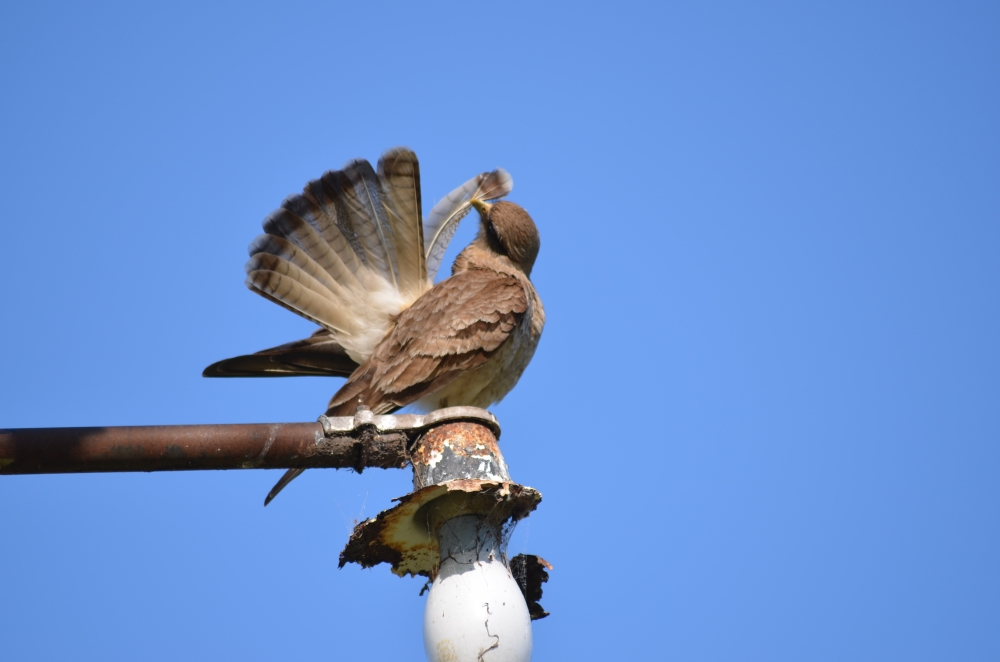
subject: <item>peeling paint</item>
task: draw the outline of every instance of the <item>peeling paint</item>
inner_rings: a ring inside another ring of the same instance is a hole
[[[451,557],[450,548],[442,550],[440,540],[442,525],[470,516],[477,518],[484,530],[494,530],[498,537],[512,529],[508,525],[529,515],[540,503],[542,496],[537,490],[513,482],[498,445],[496,431],[478,421],[459,420],[445,422],[428,429],[417,437],[409,451],[409,458],[414,471],[414,492],[394,500],[397,505],[358,525],[340,556],[340,567],[352,562],[367,568],[386,562],[397,576],[417,575],[435,578]],[[538,619],[549,615],[538,603],[551,565],[539,557],[520,555],[507,567],[504,541],[498,558],[507,568],[505,576],[514,578],[528,608],[524,618]],[[492,643],[479,654],[497,649],[497,642]]]
[[[497,442],[496,434],[488,427],[479,423],[461,421],[443,424],[429,430],[418,439],[411,450],[410,459],[414,469],[414,489],[459,478],[486,480],[497,482],[511,482],[510,476]]]
[[[352,561],[366,568],[388,562],[397,576],[414,575],[431,576],[436,570],[440,555],[436,531],[442,522],[461,514],[477,514],[501,524],[509,520],[517,521],[527,516],[541,501],[541,494],[532,488],[510,483],[460,479],[426,487],[396,500],[398,505],[358,525],[340,556],[340,568]]]

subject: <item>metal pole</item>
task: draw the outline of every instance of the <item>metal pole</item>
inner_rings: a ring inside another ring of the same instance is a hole
[[[325,437],[323,427],[318,423],[299,423],[165,426],[14,429],[0,430],[0,475],[58,473],[274,468],[353,468],[359,471],[367,467],[402,468],[408,464],[405,433],[365,434],[363,429],[351,435]]]
[[[376,415],[360,405],[355,416],[322,417],[315,423],[240,424],[167,426],[0,429],[0,475],[99,472],[293,468],[352,468],[359,472],[366,468],[403,468],[409,464],[408,445],[429,428],[453,421],[473,421],[499,433],[498,421],[488,411],[471,407],[450,407],[426,414]]]

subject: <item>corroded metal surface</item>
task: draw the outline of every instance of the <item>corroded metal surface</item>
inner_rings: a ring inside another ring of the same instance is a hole
[[[541,502],[541,495],[537,490],[517,484],[475,480],[454,480],[442,484],[430,485],[398,499],[398,505],[358,525],[340,556],[340,567],[352,561],[368,568],[383,562],[390,564],[394,573],[400,576],[411,575],[431,576],[436,570],[439,560],[439,548],[437,530],[441,523],[458,516],[472,514],[479,515],[499,528],[507,520],[517,521],[527,516]]]
[[[538,602],[542,596],[542,586],[549,578],[547,571],[552,570],[552,565],[542,558],[535,555],[519,554],[510,560],[510,569],[523,594],[532,620],[538,620],[547,617],[550,613],[545,611]]]
[[[359,471],[365,467],[401,468],[406,466],[408,437],[404,433],[374,434],[326,438],[319,423],[283,423],[271,424],[67,428],[0,430],[0,474],[22,474],[268,468],[353,468]]]
[[[398,505],[357,526],[340,557],[340,566],[352,561],[368,568],[383,562],[391,564],[394,574],[434,576],[440,560],[438,534],[441,524],[456,517],[474,515],[483,519],[483,525],[500,533],[501,527],[509,521],[518,521],[535,509],[541,500],[541,494],[535,490],[512,482],[498,445],[495,430],[480,421],[459,420],[436,425],[417,438],[409,454],[414,471],[415,492],[397,499]]]
[[[420,489],[426,486],[457,479],[474,479],[497,482],[511,482],[510,475],[499,448],[495,434],[483,425],[467,422],[454,422],[437,426],[426,432],[415,445],[411,453],[411,461],[414,471],[414,489]]]

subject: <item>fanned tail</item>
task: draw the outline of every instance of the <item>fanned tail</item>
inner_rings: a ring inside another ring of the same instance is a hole
[[[377,173],[365,160],[352,161],[340,171],[331,171],[308,183],[301,194],[289,197],[263,224],[265,234],[256,238],[250,247],[251,257],[246,266],[248,288],[325,328],[353,361],[362,363],[389,329],[393,319],[430,287],[424,256],[417,155],[405,148],[395,148],[382,155]]]

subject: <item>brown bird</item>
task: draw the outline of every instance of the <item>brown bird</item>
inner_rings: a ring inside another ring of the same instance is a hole
[[[502,169],[476,176],[441,200],[422,223],[418,158],[410,149],[398,148],[387,151],[379,161],[377,173],[366,160],[356,160],[307,184],[302,194],[289,197],[263,224],[265,232],[251,243],[246,285],[256,292],[323,327],[307,339],[216,363],[205,369],[206,377],[321,375],[349,377],[328,404],[327,416],[352,415],[360,403],[380,415],[412,404],[425,410],[462,405],[486,407],[501,400],[516,384],[535,351],[544,323],[544,308],[529,277],[541,244],[537,229],[527,211],[512,202],[494,201],[510,192],[513,179]],[[456,257],[450,278],[432,285],[443,255],[459,223],[472,207],[479,211],[480,225],[476,238]],[[303,470],[290,468],[267,496],[265,506]]]

